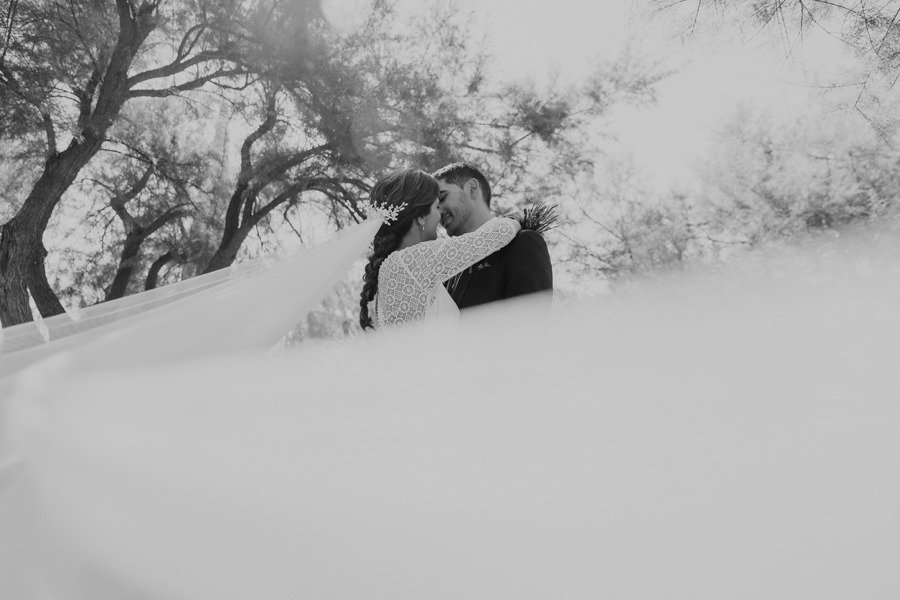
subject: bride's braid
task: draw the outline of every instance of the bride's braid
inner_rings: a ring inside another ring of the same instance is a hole
[[[389,232],[382,236],[376,237],[373,246],[373,252],[368,258],[363,279],[364,283],[360,299],[360,314],[359,321],[362,328],[373,328],[373,321],[369,313],[368,305],[375,297],[378,287],[378,277],[381,264],[385,258],[399,247],[402,236],[394,232]]]
[[[375,236],[372,253],[369,255],[363,279],[364,284],[360,296],[360,324],[363,329],[373,328],[373,320],[369,313],[369,304],[376,296],[378,289],[378,278],[381,265],[388,256],[399,248],[402,240],[416,218],[428,214],[439,190],[436,180],[423,171],[410,169],[393,172],[376,182],[370,194],[372,205],[401,209],[396,219],[383,225]]]

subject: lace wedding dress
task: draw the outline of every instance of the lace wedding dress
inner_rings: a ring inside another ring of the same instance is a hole
[[[507,245],[521,229],[515,220],[503,217],[495,217],[472,233],[420,243],[394,252],[385,259],[380,268],[378,291],[375,301],[375,328],[398,325],[421,321],[446,323],[458,320],[459,310],[442,283],[454,275]]]

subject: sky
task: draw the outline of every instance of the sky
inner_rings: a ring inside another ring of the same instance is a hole
[[[728,24],[704,22],[690,35],[681,13],[650,14],[645,0],[556,0],[551,11],[543,4],[520,3],[513,0],[479,0],[478,4],[490,26],[498,72],[539,79],[554,71],[574,81],[588,73],[594,57],[612,58],[628,46],[651,61],[660,61],[675,72],[659,85],[658,103],[637,110],[625,109],[613,114],[608,122],[622,143],[652,178],[663,184],[681,181],[695,160],[708,151],[710,135],[740,105],[760,107],[776,114],[801,109],[810,92],[809,82],[841,76],[837,73],[852,68],[835,38],[812,29],[789,58],[782,43],[764,32],[755,34]]]
[[[708,19],[689,35],[683,13],[650,14],[646,0],[557,0],[552,3],[531,3],[514,0],[459,0],[460,10],[471,10],[487,33],[496,78],[545,80],[552,72],[563,81],[575,82],[587,75],[597,58],[613,58],[628,47],[652,61],[658,61],[675,72],[660,84],[657,104],[639,109],[621,108],[609,116],[603,127],[617,136],[623,153],[630,155],[649,180],[661,188],[694,182],[693,166],[708,151],[711,136],[724,119],[735,112],[740,105],[757,107],[777,114],[804,108],[811,91],[810,82],[852,76],[839,72],[853,69],[834,37],[812,30],[787,58],[784,44],[765,32],[756,34]],[[359,7],[367,0],[329,0],[329,4]]]
[[[545,65],[559,65],[577,77],[586,68],[593,53],[611,56],[629,44],[650,60],[659,60],[675,72],[658,86],[658,102],[652,107],[619,110],[608,122],[626,149],[654,183],[665,186],[693,181],[695,163],[709,152],[713,132],[741,106],[754,107],[780,115],[806,110],[815,82],[853,76],[846,72],[853,68],[836,39],[818,30],[811,30],[788,58],[781,40],[766,32],[758,33],[729,24],[704,22],[691,34],[686,32],[686,22],[676,13],[649,18],[645,2],[636,0],[558,1],[559,11],[543,15],[535,9],[511,10],[511,0],[485,0],[495,18],[502,13],[506,25],[498,28],[497,44],[510,71],[518,57],[538,51],[528,40],[537,36],[547,41],[540,47],[546,54]],[[513,13],[521,22],[511,22]],[[542,75],[532,68],[532,76]]]

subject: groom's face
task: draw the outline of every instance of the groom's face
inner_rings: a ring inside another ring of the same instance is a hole
[[[471,211],[471,200],[460,186],[438,178],[439,192],[439,201],[438,206],[441,216],[441,224],[450,236],[456,236],[467,232],[465,228]]]

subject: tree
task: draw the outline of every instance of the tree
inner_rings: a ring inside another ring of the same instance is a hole
[[[605,158],[594,173],[585,173],[572,181],[572,200],[566,207],[570,224],[556,232],[562,238],[559,247],[565,268],[574,275],[590,280],[608,282],[632,275],[644,275],[702,260],[706,257],[705,243],[694,227],[699,214],[686,193],[673,190],[657,191],[644,184],[645,177],[634,165],[630,157],[610,155]]]
[[[175,0],[136,4],[123,0],[99,12],[84,2],[32,2],[19,2],[8,12],[9,35],[0,92],[16,103],[17,118],[6,121],[0,134],[39,160],[40,173],[0,236],[0,317],[6,325],[30,319],[27,303],[29,290],[45,316],[61,308],[43,270],[42,239],[51,215],[72,215],[94,247],[70,243],[71,265],[54,265],[54,286],[82,302],[110,299],[164,282],[229,266],[253,233],[261,239],[301,208],[319,207],[335,227],[363,217],[358,202],[386,169],[412,165],[431,169],[462,158],[483,164],[498,191],[499,207],[560,194],[566,174],[593,166],[588,129],[613,103],[649,98],[662,73],[624,57],[598,67],[597,76],[579,87],[538,89],[532,84],[499,85],[485,79],[484,55],[464,16],[442,3],[404,17],[388,2],[378,0],[358,29],[336,32],[326,22],[316,2],[263,1],[219,4],[206,0]],[[37,265],[32,272],[15,271],[23,263]],[[114,52],[124,55],[113,70]]]
[[[254,126],[241,142],[236,183],[227,204],[218,245],[204,271],[209,272],[232,264],[246,237],[276,210],[286,211],[302,202],[325,202],[336,225],[341,227],[344,217],[357,220],[363,216],[358,200],[368,192],[371,182],[388,168],[425,163],[427,155],[438,153],[442,143],[422,134],[452,122],[459,125],[461,117],[447,106],[461,88],[472,94],[481,63],[467,37],[463,21],[449,10],[419,27],[408,26],[389,3],[376,3],[364,26],[352,33],[318,32],[321,43],[299,49],[286,41],[275,50],[287,72],[244,95],[243,114],[250,113]],[[422,45],[439,22],[442,36],[453,43]],[[441,74],[452,64],[461,66]],[[282,21],[290,25],[290,14]]]
[[[241,77],[252,77],[270,68],[265,43],[272,20],[272,8],[284,3],[263,0],[249,4],[233,1],[189,0],[165,3],[161,0],[116,0],[114,6],[106,2],[21,0],[10,3],[4,16],[5,34],[0,59],[0,96],[9,110],[4,112],[2,135],[31,134],[40,129],[45,134],[45,158],[41,172],[17,213],[0,228],[0,319],[6,326],[31,320],[28,298],[29,290],[43,316],[63,313],[63,307],[48,284],[43,261],[45,251],[42,238],[53,211],[83,168],[101,149],[127,102],[140,98],[163,98],[218,82],[224,85]],[[312,15],[317,8],[310,3],[289,3],[292,10]]]
[[[800,236],[813,232],[838,230],[852,223],[882,218],[897,208],[896,199],[900,190],[900,154],[869,132],[856,130],[848,120],[834,119],[826,125],[815,114],[802,116],[785,122],[774,119],[768,114],[742,109],[721,129],[713,154],[702,166],[704,185],[702,196],[707,199],[707,221],[704,226],[709,236],[730,244],[757,245],[767,241]]]
[[[851,81],[836,81],[823,84],[822,89],[853,91],[847,107],[868,121],[885,143],[894,135],[898,124],[894,110],[883,105],[888,97],[895,99],[894,87],[900,77],[900,6],[895,2],[869,2],[853,0],[715,0],[652,0],[659,12],[667,15],[674,11],[682,13],[690,33],[703,22],[721,23],[725,15],[738,16],[753,37],[762,30],[771,30],[782,42],[786,53],[790,54],[804,41],[804,37],[813,29],[840,41],[848,51],[863,61],[859,71]]]
[[[412,24],[403,22],[388,4],[377,5],[364,27],[350,35],[321,34],[326,43],[303,49],[305,67],[252,87],[233,99],[235,118],[253,126],[241,140],[236,181],[220,221],[215,215],[207,218],[219,240],[202,270],[207,272],[231,265],[251,231],[265,224],[276,209],[284,213],[301,203],[322,201],[339,227],[343,216],[359,218],[358,198],[367,192],[371,181],[387,168],[416,164],[431,169],[461,158],[475,159],[496,175],[501,198],[506,187],[520,190],[519,199],[543,198],[556,192],[554,174],[563,163],[569,168],[585,160],[585,136],[579,133],[589,121],[616,101],[644,98],[663,74],[655,70],[638,70],[631,54],[598,68],[598,74],[581,89],[537,92],[532,85],[504,86],[492,91],[482,91],[484,60],[467,36],[467,21],[448,10]],[[282,64],[297,63],[288,58],[298,51],[286,43],[277,51],[287,55]],[[440,36],[441,43],[422,48],[422,40]]]

